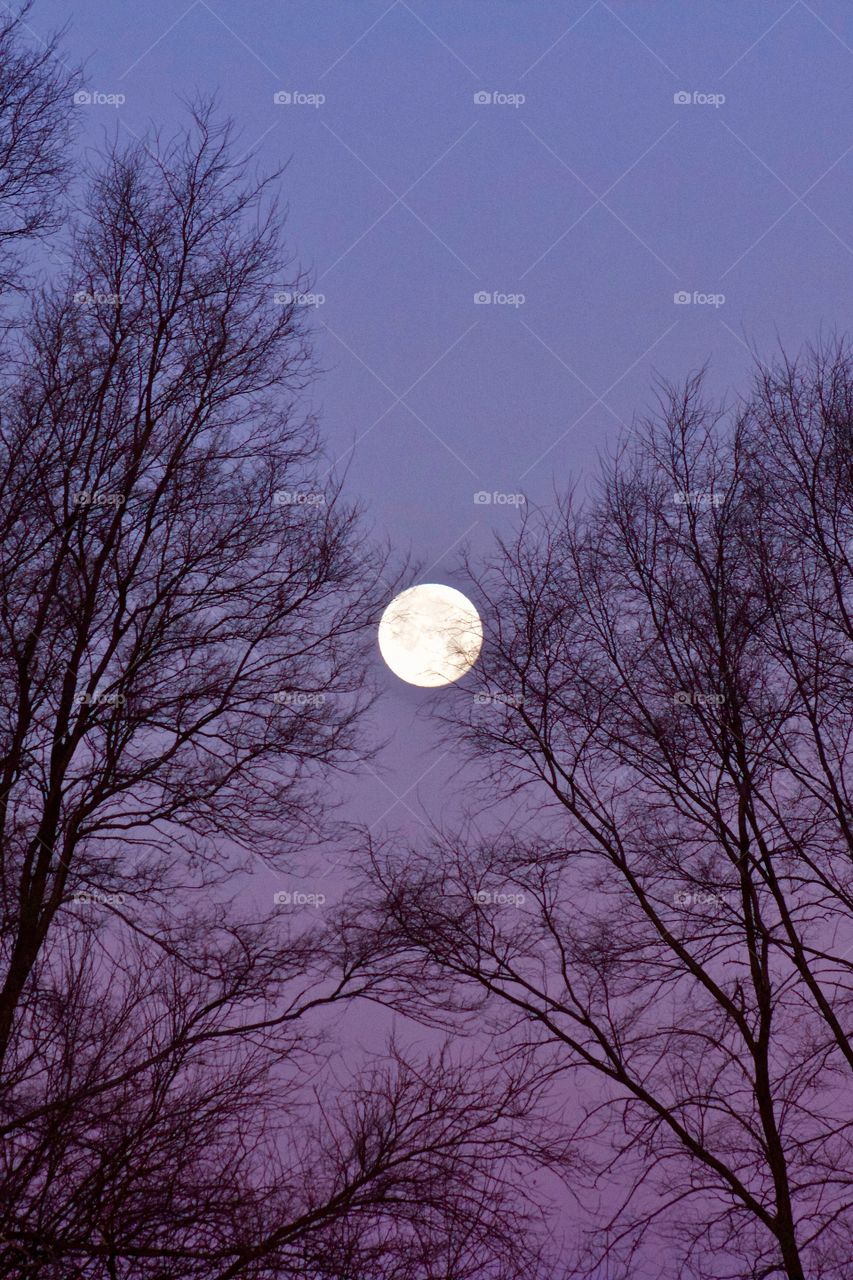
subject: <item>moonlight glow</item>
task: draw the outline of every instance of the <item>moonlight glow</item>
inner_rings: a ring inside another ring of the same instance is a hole
[[[393,672],[404,681],[422,687],[436,687],[449,684],[461,678],[476,662],[483,640],[482,624],[474,605],[459,591],[441,584],[421,584],[399,594],[385,610],[379,623],[378,640],[383,659]]]

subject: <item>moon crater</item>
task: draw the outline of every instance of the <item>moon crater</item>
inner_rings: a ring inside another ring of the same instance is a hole
[[[388,667],[403,681],[421,687],[437,687],[450,684],[461,678],[476,663],[483,641],[482,623],[476,608],[467,597],[455,589],[442,584],[421,584],[402,591],[386,608],[379,623],[378,640],[381,654]]]

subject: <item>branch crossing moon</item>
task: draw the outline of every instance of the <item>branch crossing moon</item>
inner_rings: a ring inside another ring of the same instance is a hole
[[[456,589],[440,584],[420,584],[400,593],[386,608],[379,623],[378,641],[381,654],[388,667],[405,682],[422,687],[437,687],[450,684],[461,678],[476,663],[483,641],[482,623],[476,608],[468,598]]]

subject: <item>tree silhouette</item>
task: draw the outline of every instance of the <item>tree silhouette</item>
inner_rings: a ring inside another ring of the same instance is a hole
[[[21,252],[32,238],[56,229],[63,217],[63,195],[70,168],[69,144],[72,132],[73,93],[79,75],[62,60],[59,37],[53,36],[36,44],[27,40],[27,18],[33,3],[27,0],[16,14],[8,10],[0,19],[0,290],[7,290],[19,283]]]
[[[373,951],[347,947],[321,923],[254,898],[253,866],[291,870],[295,851],[329,836],[330,774],[354,766],[370,749],[362,715],[371,702],[364,639],[388,590],[385,556],[370,546],[322,456],[313,422],[297,406],[312,369],[292,272],[282,303],[280,230],[268,179],[252,178],[250,158],[234,163],[227,129],[200,107],[189,130],[170,143],[157,138],[108,155],[92,187],[68,271],[35,299],[31,321],[6,343],[0,451],[0,1100],[2,1219],[0,1273],[18,1277],[171,1280],[301,1276],[319,1280],[400,1280],[529,1275],[537,1268],[536,1213],[514,1197],[512,1222],[506,1208],[519,1148],[513,1127],[531,1113],[536,1093],[523,1072],[467,1063],[438,1046],[426,1054],[350,1052],[347,1073],[335,1060],[334,1011],[372,991]]]
[[[388,997],[410,1007],[416,990],[437,1011],[486,1009],[513,1043],[538,1044],[547,1063],[556,1049],[578,1099],[571,1130],[594,1166],[585,1204],[594,1229],[575,1259],[579,1272],[625,1278],[653,1251],[663,1277],[838,1280],[851,1274],[851,973],[851,812],[853,485],[853,361],[838,342],[757,372],[753,390],[731,414],[708,405],[701,376],[662,391],[660,409],[604,467],[598,491],[583,500],[569,496],[556,514],[528,514],[516,541],[502,544],[486,568],[470,567],[488,629],[477,677],[446,722],[483,769],[488,794],[519,808],[495,837],[441,833],[432,847],[397,855],[371,847],[373,923],[354,918],[353,933],[377,928],[395,954],[387,975]]]

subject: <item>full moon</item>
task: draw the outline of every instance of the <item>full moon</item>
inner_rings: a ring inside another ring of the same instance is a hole
[[[450,684],[462,677],[476,663],[483,641],[482,624],[476,608],[461,592],[442,584],[421,584],[403,591],[386,608],[379,623],[378,641],[383,660],[397,676],[408,683],[422,687],[436,687]]]

